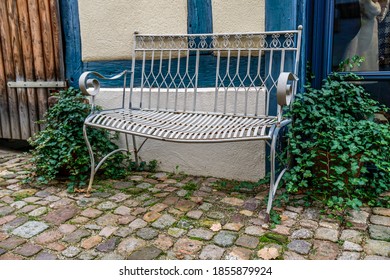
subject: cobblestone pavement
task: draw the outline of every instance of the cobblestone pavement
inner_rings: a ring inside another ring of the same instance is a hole
[[[80,194],[68,194],[64,184],[58,182],[42,188],[21,185],[20,181],[28,174],[27,156],[13,152],[0,150],[0,259],[40,259],[44,260],[59,259],[244,259],[341,259],[345,260],[364,259],[390,259],[390,209],[378,208],[365,208],[361,211],[352,211],[345,226],[323,214],[319,208],[307,208],[297,205],[276,209],[281,218],[281,223],[276,225],[264,223],[263,215],[265,191],[256,194],[227,192],[216,187],[214,178],[202,178],[162,173],[137,173],[122,181],[101,181],[89,199]]]

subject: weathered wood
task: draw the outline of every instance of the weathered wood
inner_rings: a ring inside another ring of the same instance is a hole
[[[41,28],[39,11],[38,0],[29,0],[28,5],[30,24],[32,39],[32,47],[33,51],[34,59],[35,81],[43,81],[46,79],[45,70],[45,66],[43,54],[43,46],[41,32]],[[38,89],[37,94],[39,107],[38,108],[39,115],[39,119],[42,120],[47,109],[48,103],[48,94],[46,89]]]
[[[48,107],[48,94],[50,89],[44,88],[8,87],[7,82],[39,82],[65,80],[59,5],[59,0],[0,0],[0,107],[0,138],[27,139],[45,126],[36,122],[43,119]]]
[[[64,67],[63,55],[62,36],[61,31],[60,18],[59,5],[58,0],[50,0],[51,21],[52,25],[53,45],[54,50],[55,66],[55,75],[58,81],[59,80],[64,80],[65,78]]]
[[[41,23],[41,29],[43,48],[44,59],[46,78],[47,81],[51,81],[55,80],[55,62],[53,44],[52,29],[51,24],[50,7],[49,0],[39,0],[39,11]]]
[[[187,29],[189,34],[209,33],[213,33],[212,18],[212,13],[211,0],[187,0],[188,12],[188,24]]]
[[[80,28],[79,21],[78,0],[69,0],[65,1],[60,1],[61,19],[62,29],[65,30],[63,40],[64,38],[64,56],[66,67],[65,69],[66,73],[66,77],[70,86],[77,87],[78,85],[78,79],[81,74],[83,70],[83,64],[81,56],[81,45]]]
[[[27,0],[17,0],[18,9],[19,15],[19,21],[20,35],[23,53],[23,57],[25,76],[26,81],[34,81],[34,63],[32,46],[32,42]],[[29,117],[30,131],[31,135],[32,135],[39,131],[39,125],[37,124],[38,118],[37,104],[36,89],[32,88],[27,88],[27,96],[29,112]]]
[[[15,80],[15,72],[13,58],[13,53],[12,49],[11,40],[10,27],[8,21],[7,6],[5,1],[0,1],[0,27],[1,41],[3,53],[4,69],[6,80],[13,81]],[[19,116],[18,103],[16,90],[11,88],[7,88],[8,98],[8,105],[10,117],[11,139],[21,139],[20,127],[19,120]]]
[[[7,87],[5,77],[4,67],[2,51],[2,45],[0,42],[0,137],[3,138],[11,138],[10,123],[9,113],[8,110],[8,106]]]
[[[14,65],[15,75],[15,81],[25,81],[24,68],[22,48],[20,40],[19,25],[18,12],[16,0],[8,0],[7,3],[8,15],[10,31]],[[19,120],[21,133],[21,139],[27,139],[31,136],[30,132],[30,128],[28,106],[27,93],[26,89],[20,88],[16,88],[17,95],[19,116]]]

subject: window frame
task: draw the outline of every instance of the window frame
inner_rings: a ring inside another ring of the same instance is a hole
[[[312,13],[313,32],[312,36],[313,40],[311,56],[313,73],[316,74],[316,80],[315,84],[319,85],[324,78],[332,72],[333,46],[334,15],[335,9],[335,0],[326,0],[324,1],[316,1],[312,8]],[[368,81],[373,81],[390,80],[390,71],[356,71],[355,73]],[[315,36],[316,32],[320,35],[322,30],[323,37],[319,36]]]

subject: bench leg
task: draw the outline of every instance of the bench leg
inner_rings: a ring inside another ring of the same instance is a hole
[[[91,192],[94,179],[95,175],[98,170],[107,159],[112,155],[118,152],[126,152],[129,150],[121,148],[120,148],[113,151],[109,153],[100,160],[96,166],[95,165],[95,160],[93,151],[87,134],[86,127],[84,124],[83,129],[83,134],[85,141],[86,142],[90,157],[91,169],[90,177],[88,186],[86,196],[89,197]]]
[[[139,149],[137,148],[136,139],[134,135],[132,135],[133,148],[134,154],[134,158],[137,169],[139,166],[139,154],[138,156]]]
[[[273,201],[279,184],[283,176],[287,170],[287,164],[286,167],[279,174],[277,178],[276,177],[276,145],[281,128],[286,125],[290,123],[288,122],[278,126],[275,129],[272,136],[272,141],[270,147],[270,187],[269,191],[268,202],[266,212],[266,216],[265,218],[266,222],[269,222],[269,218],[272,207]]]
[[[87,190],[87,196],[89,196],[91,191],[94,178],[95,174],[95,161],[93,151],[89,141],[86,129],[86,125],[84,123],[83,128],[83,134],[88,150],[90,158],[90,162],[91,170],[89,182]]]

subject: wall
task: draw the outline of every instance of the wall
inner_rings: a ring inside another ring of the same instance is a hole
[[[212,0],[213,24],[213,30],[215,33],[238,32],[260,32],[265,30],[265,0]]]
[[[130,58],[131,50],[133,43],[133,34],[136,30],[140,33],[151,33],[155,34],[170,33],[176,34],[187,33],[187,1],[179,0],[139,0],[135,1],[121,0],[110,1],[104,0],[79,0],[80,23],[82,46],[82,61],[121,59],[126,59]]]
[[[118,0],[113,2],[105,0],[78,0],[82,46],[82,58],[84,62],[100,60],[121,60],[130,58],[132,45],[132,36],[134,32],[160,34],[166,33],[179,34],[187,33],[187,1],[183,0],[140,0],[136,1]],[[265,0],[211,0],[213,33],[235,32],[254,32],[265,31]]]

